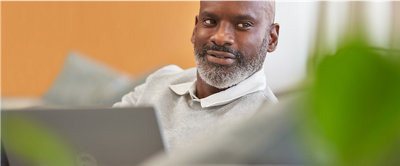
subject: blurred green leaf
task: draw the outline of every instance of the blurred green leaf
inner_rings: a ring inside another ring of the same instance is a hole
[[[386,165],[392,163],[400,163],[399,159],[394,154],[399,150],[400,104],[400,63],[391,51],[381,51],[371,48],[362,41],[349,41],[333,55],[325,56],[318,65],[312,78],[309,100],[309,107],[306,112],[306,123],[308,143],[310,146],[311,156],[317,157],[310,160],[318,165]]]
[[[3,134],[4,142],[8,149],[7,150],[17,155],[23,159],[23,162],[35,165],[52,166],[70,166],[74,165],[74,160],[72,151],[66,142],[60,137],[47,128],[43,125],[38,122],[23,116],[16,115],[12,116],[8,116],[8,118],[3,121],[3,132],[8,134]]]

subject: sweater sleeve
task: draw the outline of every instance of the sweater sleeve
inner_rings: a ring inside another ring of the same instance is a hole
[[[182,69],[175,65],[169,65],[160,69],[148,76],[144,84],[142,84],[138,86],[131,92],[123,96],[121,101],[114,104],[113,107],[121,107],[138,106],[140,100],[145,94],[146,93],[153,93],[157,94],[157,90],[161,90],[153,87],[155,87],[154,85],[162,84],[165,83],[164,79],[170,76],[183,71]]]
[[[143,94],[146,84],[146,83],[138,86],[131,92],[127,94],[122,97],[121,101],[114,104],[113,107],[122,107],[137,106],[137,103],[140,98]]]

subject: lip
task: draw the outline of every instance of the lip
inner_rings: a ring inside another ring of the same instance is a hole
[[[236,56],[230,53],[221,51],[208,50],[207,53],[207,59],[209,62],[217,64],[222,65],[228,66],[234,64],[236,60]]]
[[[209,50],[208,49],[207,54],[214,55],[215,55],[220,58],[227,58],[236,59],[236,56],[228,52],[221,51]]]

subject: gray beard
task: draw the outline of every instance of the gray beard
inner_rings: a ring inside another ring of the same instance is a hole
[[[266,56],[268,45],[268,41],[265,37],[262,43],[258,52],[254,58],[247,57],[246,55],[236,56],[236,64],[229,66],[220,65],[208,62],[206,58],[206,49],[200,50],[196,50],[196,47],[194,50],[197,69],[200,78],[208,84],[219,89],[223,89],[231,87],[237,84],[246,79],[262,68]]]

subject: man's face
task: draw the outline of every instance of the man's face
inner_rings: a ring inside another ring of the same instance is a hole
[[[263,63],[267,52],[269,39],[269,28],[271,23],[266,14],[267,7],[265,2],[252,2],[248,1],[238,2],[240,1],[230,2],[223,1],[217,2],[201,2],[199,15],[196,18],[196,23],[192,38],[194,46],[195,55],[198,73],[205,82],[210,85],[220,89],[227,88],[237,84],[250,76],[263,67]]]

